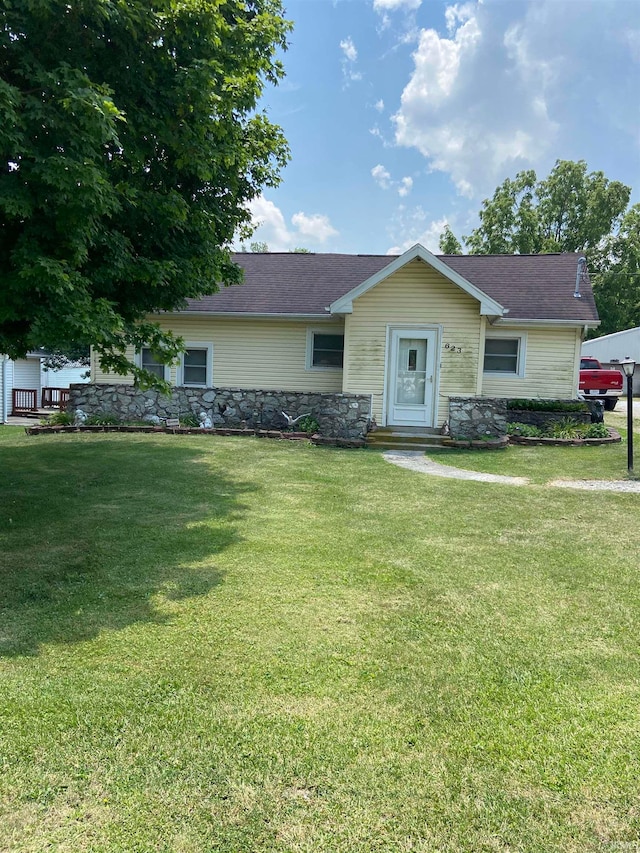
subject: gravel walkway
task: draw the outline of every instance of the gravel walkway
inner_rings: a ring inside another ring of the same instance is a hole
[[[386,461],[406,469],[435,476],[462,480],[523,486],[529,484],[529,479],[524,477],[514,477],[477,472],[461,469],[436,462],[424,455],[422,451],[388,451],[383,454]],[[598,490],[640,494],[640,481],[554,480],[546,485],[554,487],[593,491]]]
[[[546,484],[553,487],[575,489],[591,491],[591,490],[608,491],[640,494],[640,481],[616,481],[594,480],[582,480],[578,481],[564,480],[554,480]]]
[[[484,482],[517,485],[526,485],[530,481],[526,478],[506,476],[470,471],[438,463],[425,456],[422,451],[388,451],[382,454],[388,462],[410,470],[442,477],[465,480],[474,480]]]

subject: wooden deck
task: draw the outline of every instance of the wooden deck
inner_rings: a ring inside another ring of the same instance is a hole
[[[37,389],[12,389],[12,405],[11,416],[39,417],[53,411],[62,411],[66,409],[69,397],[69,389],[49,387],[42,389],[39,401]]]

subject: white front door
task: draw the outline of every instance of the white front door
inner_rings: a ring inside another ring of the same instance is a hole
[[[417,426],[433,427],[434,423],[434,411],[437,332],[433,330],[396,329],[392,331],[390,339],[387,415],[387,424],[392,425]]]

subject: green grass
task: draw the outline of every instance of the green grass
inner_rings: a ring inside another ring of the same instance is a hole
[[[635,848],[640,837],[640,666],[638,651],[640,521],[637,496],[445,480],[395,468],[377,453],[340,451],[287,442],[193,436],[77,434],[28,438],[18,429],[0,429],[0,851],[240,853],[247,851],[345,851],[598,851]],[[591,476],[611,476],[614,453],[626,471],[623,449],[568,449],[556,455],[554,477],[575,476],[573,451],[588,454]],[[529,469],[547,467],[549,449],[525,449]],[[519,466],[511,452],[476,456]]]
[[[612,427],[622,435],[622,442],[618,444],[591,446],[551,446],[542,448],[537,446],[509,446],[505,450],[492,452],[462,449],[458,450],[447,449],[430,451],[429,456],[439,462],[470,470],[514,476],[526,477],[533,483],[543,485],[558,479],[587,480],[628,480],[626,433],[626,415],[606,412],[606,425]],[[635,449],[638,455],[636,470],[640,476],[640,434],[637,430],[639,425],[634,423]]]

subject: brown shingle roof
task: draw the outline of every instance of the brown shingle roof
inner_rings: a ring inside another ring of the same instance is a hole
[[[265,254],[239,253],[233,258],[244,270],[245,279],[242,285],[222,288],[218,293],[195,300],[189,300],[187,311],[222,313],[313,315],[328,316],[327,306],[365,281],[393,261],[398,256],[297,253],[271,253]],[[592,322],[598,319],[590,283],[583,280],[580,287],[582,298],[574,298],[578,254],[552,254],[548,255],[503,255],[437,256],[445,263],[475,286],[509,310],[506,319],[548,319]]]

